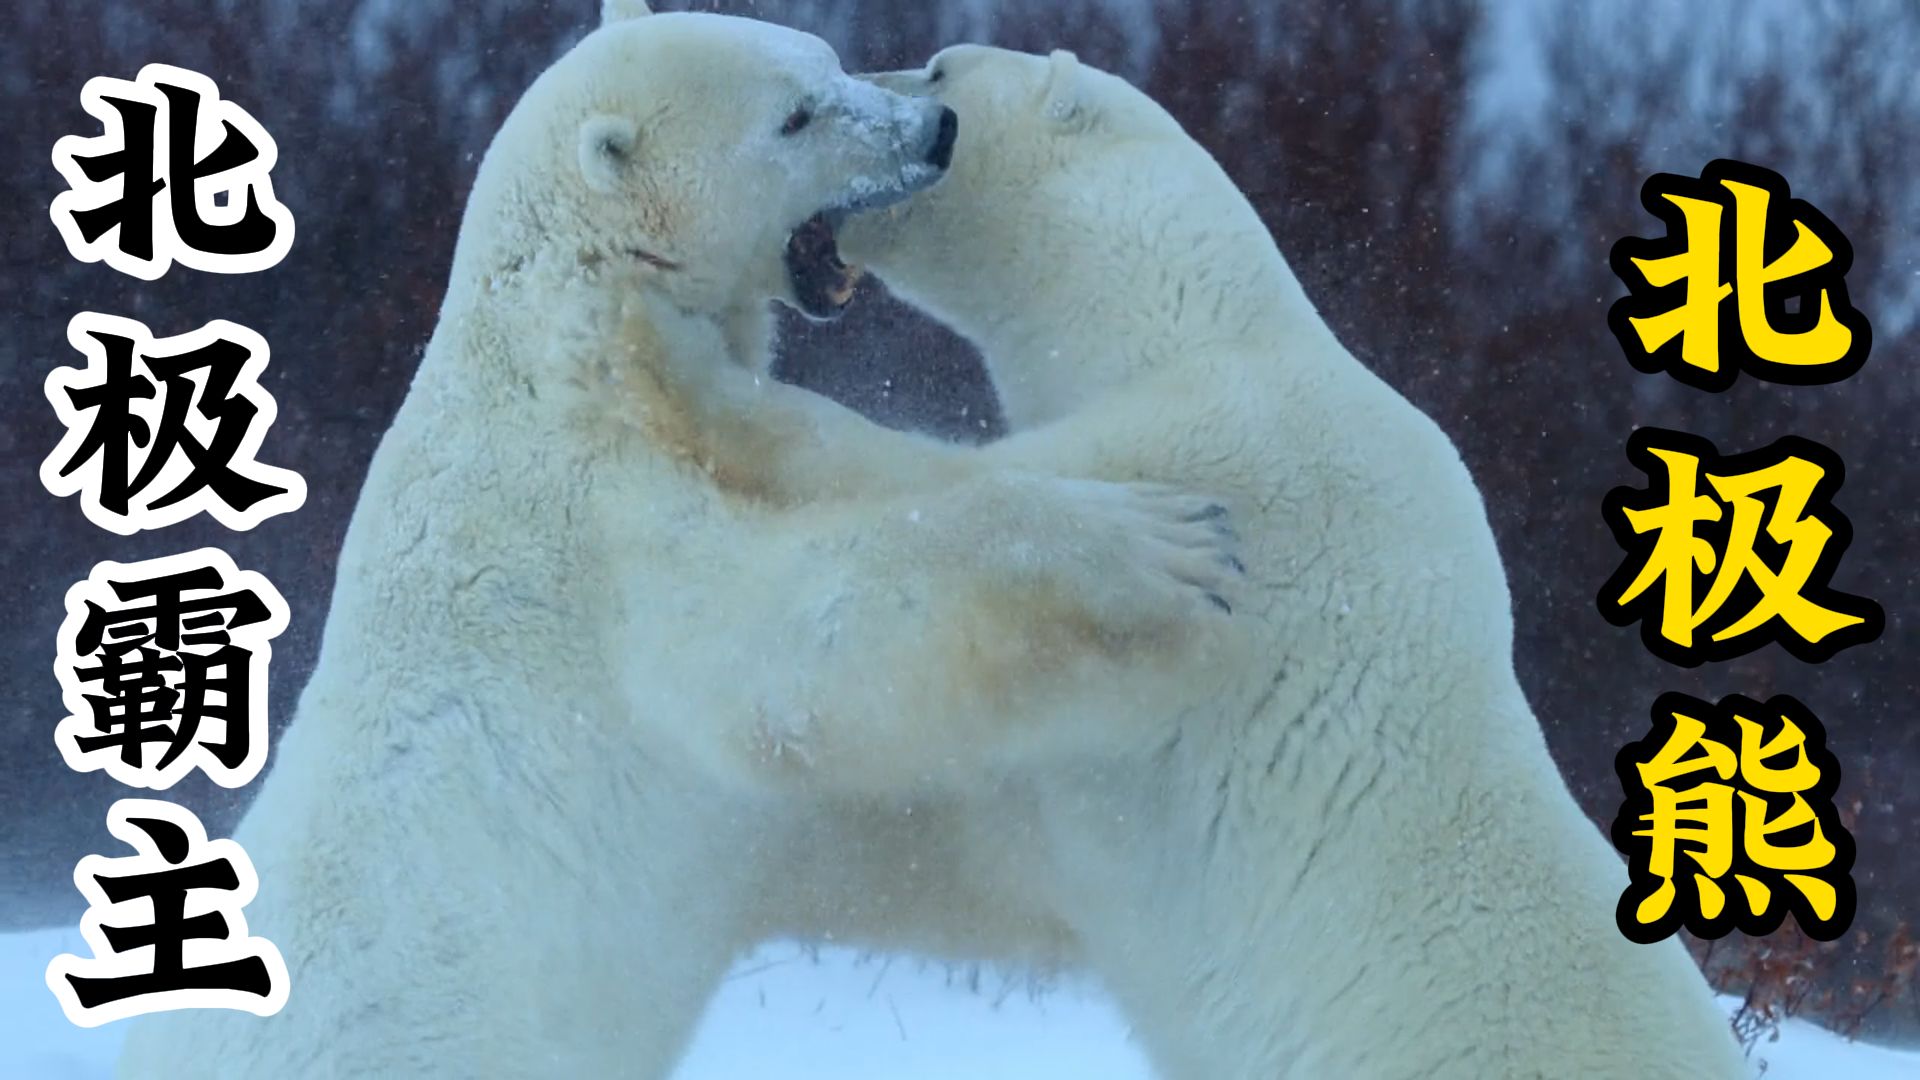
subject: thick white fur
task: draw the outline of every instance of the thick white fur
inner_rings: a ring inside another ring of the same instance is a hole
[[[917,802],[754,788],[739,770],[844,763],[846,743],[807,743],[816,723],[877,748],[871,784],[899,789],[921,774],[981,775],[970,749],[1006,741],[998,727],[1090,700],[1163,699],[1169,671],[1234,636],[1204,597],[1226,586],[1204,501],[1163,489],[987,471],[978,454],[875,428],[825,401],[764,379],[768,300],[788,295],[780,255],[787,233],[817,209],[918,177],[938,109],[848,78],[818,39],[743,19],[661,14],[614,0],[604,25],[535,82],[504,125],[477,174],[438,326],[405,403],[376,454],[344,546],[319,662],[257,800],[236,834],[261,877],[248,925],[285,955],[294,985],[278,1016],[201,1012],[146,1016],[131,1031],[120,1075],[138,1079],[656,1077],[668,1072],[713,986],[739,949],[771,934],[860,936],[887,945],[1048,961],[1067,933],[1049,912],[991,893],[969,832],[941,826],[943,795]],[[964,736],[924,749],[903,740],[895,716],[903,711]],[[777,134],[799,104],[816,113],[804,134]]]
[[[1181,708],[1104,710],[1061,729],[1045,758],[1022,748],[947,811],[996,876],[983,892],[1063,923],[1070,953],[1113,987],[1163,1075],[1174,1078],[1700,1078],[1745,1076],[1739,1054],[1702,978],[1678,944],[1632,945],[1613,926],[1623,866],[1568,793],[1514,676],[1507,581],[1476,487],[1445,434],[1345,351],[1310,304],[1254,211],[1208,155],[1137,89],[1074,61],[956,46],[922,71],[875,77],[881,86],[938,97],[961,115],[953,173],[938,187],[845,230],[842,250],[874,267],[894,291],[968,336],[983,352],[1016,434],[983,451],[994,462],[1120,479],[1152,478],[1224,494],[1235,511],[1253,584],[1241,611],[1257,632],[1260,661],[1240,669],[1191,667],[1178,674]],[[919,742],[949,737],[908,715]]]

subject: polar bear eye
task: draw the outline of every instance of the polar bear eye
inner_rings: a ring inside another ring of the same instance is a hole
[[[807,127],[813,117],[811,111],[803,106],[790,113],[779,130],[782,135],[792,135]]]
[[[929,72],[927,76],[927,82],[930,84],[936,84],[942,81],[945,75],[944,69],[936,65]]]

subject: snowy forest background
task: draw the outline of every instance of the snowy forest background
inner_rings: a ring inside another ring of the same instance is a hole
[[[1920,297],[1919,83],[1920,7],[1902,0],[1645,3],[1334,0],[938,0],[745,0],[698,6],[778,21],[823,35],[854,70],[918,65],[940,45],[967,39],[1037,50],[1063,46],[1144,86],[1211,150],[1259,208],[1301,280],[1354,352],[1437,420],[1458,443],[1485,495],[1512,578],[1520,674],[1564,772],[1595,821],[1610,821],[1621,798],[1612,757],[1643,731],[1658,693],[1796,695],[1823,718],[1842,766],[1841,808],[1858,841],[1856,929],[1829,947],[1794,937],[1723,940],[1705,960],[1718,986],[1885,1040],[1920,1039],[1920,1005],[1903,924],[1920,917],[1920,737],[1912,618],[1920,599],[1920,477],[1913,354]],[[466,190],[486,141],[526,83],[595,22],[598,0],[8,0],[0,14],[0,93],[8,120],[0,178],[0,291],[9,325],[0,346],[0,826],[0,930],[75,924],[83,906],[70,881],[78,857],[108,848],[103,814],[120,790],[107,777],[67,772],[50,738],[62,708],[50,664],[65,590],[104,557],[128,562],[212,543],[269,577],[293,605],[293,627],[275,643],[273,718],[285,721],[313,660],[342,533],[367,464],[431,331]],[[1690,672],[1664,664],[1596,614],[1593,595],[1621,558],[1597,510],[1609,487],[1642,482],[1623,454],[1629,432],[1648,424],[1693,431],[1734,452],[1797,433],[1836,449],[1848,467],[1838,503],[1856,532],[1834,584],[1887,608],[1884,637],[1814,668],[1774,648]],[[1874,327],[1874,353],[1858,376],[1832,387],[1789,388],[1746,378],[1717,396],[1631,370],[1605,326],[1606,307],[1624,291],[1605,261],[1615,238],[1659,233],[1637,196],[1651,172],[1693,173],[1722,155],[1773,167],[1842,229],[1856,250],[1848,287]],[[50,368],[74,362],[64,327],[82,309],[132,316],[164,337],[225,317],[262,332],[274,348],[265,383],[280,405],[261,460],[301,471],[311,490],[305,509],[240,535],[201,520],[122,540],[41,489],[36,469],[61,434],[40,386]],[[235,279],[178,269],[151,285],[68,257],[45,212],[61,184],[48,155],[61,134],[96,132],[78,97],[89,76],[129,77],[156,60],[206,73],[278,140],[275,190],[299,222],[293,253],[274,271]],[[869,287],[853,313],[834,327],[789,326],[780,371],[891,424],[977,440],[999,434],[998,412],[966,347]],[[174,790],[220,835],[243,808],[234,793],[194,783]]]

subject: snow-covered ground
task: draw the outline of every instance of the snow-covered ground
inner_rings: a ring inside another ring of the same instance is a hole
[[[677,1076],[681,1080],[806,1080],[817,1077],[915,1077],[927,1080],[987,1076],[1018,1080],[1148,1080],[1152,1074],[1110,1002],[1093,987],[1060,984],[1034,995],[1023,982],[898,959],[866,958],[845,950],[826,950],[815,957],[790,944],[769,945],[737,967],[712,1005]],[[106,1080],[126,1025],[88,1030],[69,1025],[43,981],[46,963],[61,951],[89,955],[77,931],[0,935],[0,1076],[12,1080]],[[1756,1077],[1766,1061],[1765,1080],[1920,1080],[1920,1051],[1895,1051],[1846,1041],[1813,1025],[1789,1021],[1777,1042],[1761,1044],[1754,1056]]]

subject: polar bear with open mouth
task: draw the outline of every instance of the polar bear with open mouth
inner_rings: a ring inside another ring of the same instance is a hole
[[[120,1075],[148,1080],[181,1078],[664,1076],[712,990],[737,952],[764,936],[815,928],[806,907],[892,926],[878,905],[960,905],[933,920],[948,927],[975,913],[964,877],[932,863],[924,880],[898,870],[924,838],[887,807],[766,793],[741,779],[770,760],[801,762],[814,727],[870,732],[884,750],[892,717],[906,707],[955,729],[981,715],[1034,716],[1093,695],[1154,695],[1160,670],[1231,636],[1229,544],[1204,496],[1029,470],[996,471],[968,450],[881,429],[824,400],[764,378],[770,299],[828,316],[850,295],[851,274],[833,251],[834,228],[936,181],[948,168],[956,130],[950,109],[850,78],[819,39],[748,19],[657,14],[613,0],[603,24],[535,81],[501,127],[474,180],[440,320],[407,398],[375,456],[343,548],[319,661],[261,791],[236,834],[261,882],[244,928],[277,944],[293,982],[286,1006],[270,1017],[207,1010],[143,1016],[129,1035]],[[856,853],[837,865],[798,856],[821,843]],[[852,900],[817,899],[858,881]]]

